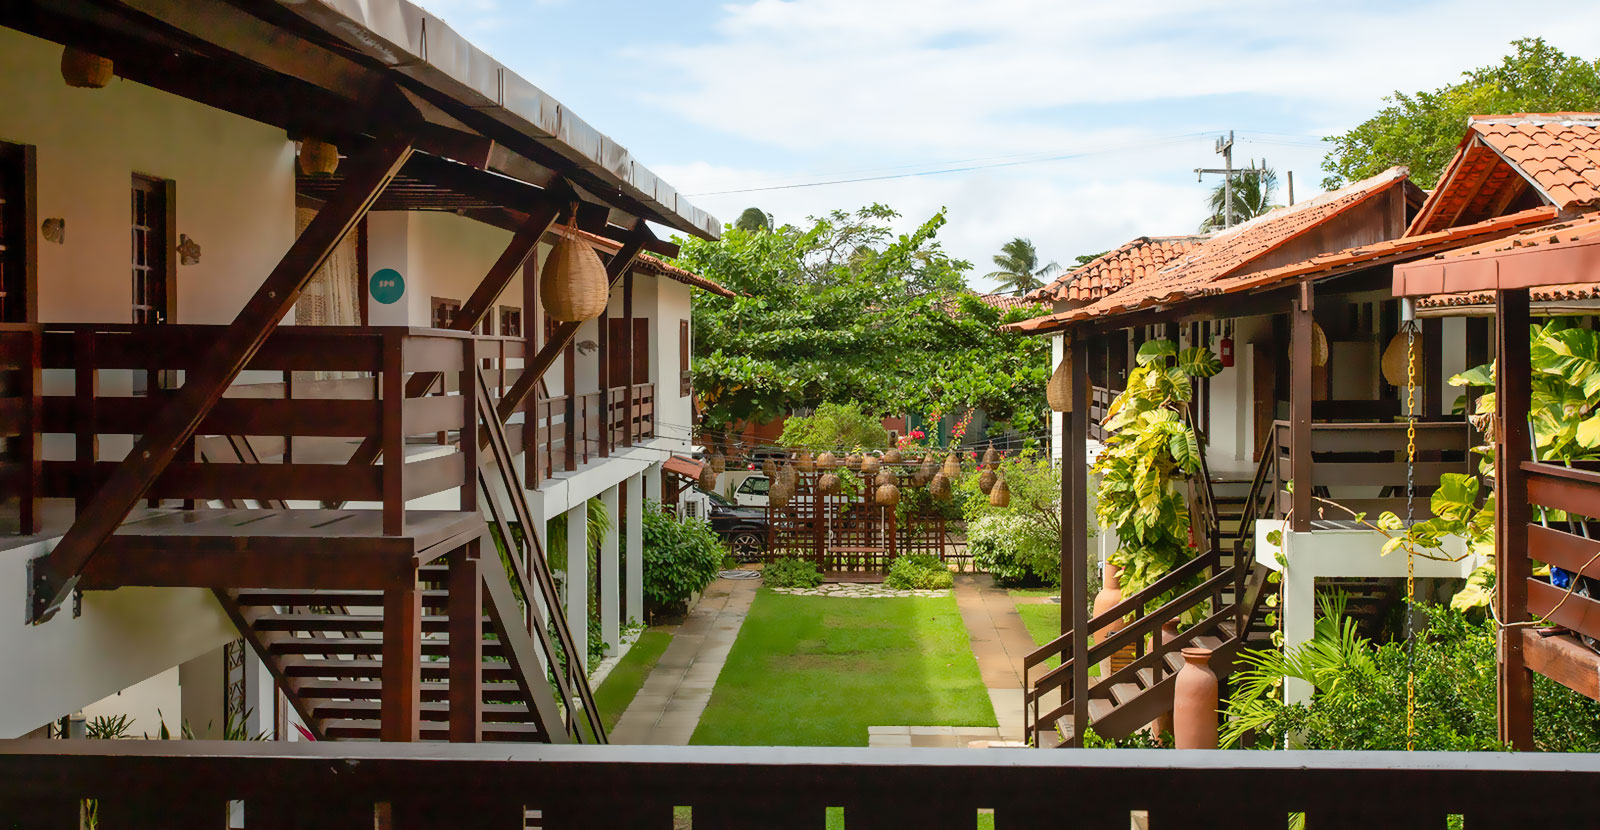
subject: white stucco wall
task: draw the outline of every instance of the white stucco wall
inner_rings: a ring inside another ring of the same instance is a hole
[[[283,131],[118,78],[106,88],[97,90],[67,88],[59,75],[60,46],[6,28],[0,31],[0,140],[37,146],[37,216],[65,219],[64,245],[39,240],[39,312],[41,321],[131,323],[132,282],[130,273],[131,177],[136,173],[176,181],[176,232],[189,235],[203,248],[199,264],[176,266],[176,322],[228,323],[294,239],[294,147]]]

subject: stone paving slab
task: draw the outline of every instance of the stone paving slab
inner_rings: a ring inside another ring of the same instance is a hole
[[[955,580],[955,592],[958,609],[969,634],[970,642],[999,724],[1000,740],[1020,740],[1023,736],[1023,659],[1036,647],[1008,592],[995,587],[988,574],[957,574]]]
[[[710,698],[713,688],[761,583],[757,579],[719,579],[711,584],[676,634],[610,735],[612,744],[687,745]]]

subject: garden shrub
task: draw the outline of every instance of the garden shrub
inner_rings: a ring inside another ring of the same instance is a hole
[[[968,525],[968,547],[975,569],[990,573],[999,584],[1010,586],[1035,585],[1060,585],[1060,540],[1027,515],[1007,512],[993,512],[983,515]]]
[[[767,565],[762,571],[762,578],[765,586],[775,588],[795,588],[806,589],[813,588],[821,584],[822,576],[814,562],[791,558],[784,558]]]
[[[867,414],[858,402],[841,403],[824,403],[817,407],[813,415],[792,416],[787,419],[777,443],[781,446],[815,451],[865,449],[880,449],[888,446],[888,435],[879,418]]]
[[[681,611],[691,596],[707,587],[716,577],[728,552],[722,541],[705,521],[700,519],[679,519],[664,512],[658,503],[646,501],[643,524],[644,560],[642,577],[645,598],[653,611]]]
[[[884,583],[886,587],[898,590],[920,590],[947,589],[953,586],[953,577],[947,566],[937,557],[930,554],[914,554],[897,557],[893,562]]]

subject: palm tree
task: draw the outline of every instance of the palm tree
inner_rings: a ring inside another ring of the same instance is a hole
[[[1004,244],[1001,249],[1001,253],[994,256],[993,261],[998,270],[985,275],[986,278],[998,280],[1002,289],[1022,294],[1043,286],[1043,280],[1060,271],[1061,266],[1053,261],[1041,267],[1036,248],[1030,240],[1018,237]]]
[[[734,227],[740,230],[750,232],[769,231],[772,227],[772,216],[756,207],[749,207],[742,212],[734,223]]]
[[[1277,173],[1263,163],[1253,174],[1247,170],[1235,173],[1232,187],[1234,224],[1238,224],[1263,214],[1280,206],[1272,203],[1278,184]],[[1209,217],[1201,223],[1200,232],[1207,233],[1224,228],[1226,221],[1226,183],[1219,183],[1210,195],[1208,202]]]

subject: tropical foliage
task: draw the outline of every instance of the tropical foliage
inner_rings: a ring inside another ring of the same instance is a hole
[[[1237,745],[1252,732],[1256,748],[1281,748],[1287,741],[1308,749],[1349,750],[1401,750],[1413,739],[1417,750],[1503,750],[1497,739],[1494,622],[1487,620],[1476,622],[1458,611],[1422,605],[1428,623],[1412,644],[1393,642],[1378,646],[1357,634],[1354,621],[1344,617],[1344,596],[1328,593],[1318,597],[1321,613],[1310,641],[1289,650],[1244,651],[1239,658],[1246,666],[1229,677],[1233,691],[1224,705],[1223,745]],[[1534,677],[1535,746],[1542,751],[1594,751],[1600,747],[1600,705],[1539,674]],[[1279,697],[1285,677],[1305,681],[1314,690],[1309,704],[1284,704]],[[1406,705],[1408,675],[1415,673],[1415,730],[1408,736]]]
[[[897,557],[891,565],[884,582],[886,587],[898,590],[910,590],[915,589],[926,590],[947,589],[953,586],[953,577],[950,570],[938,557],[928,554],[911,554]]]
[[[998,280],[1000,291],[1023,294],[1043,286],[1045,280],[1061,270],[1061,266],[1053,261],[1042,265],[1036,247],[1029,239],[1018,237],[1002,245],[1001,252],[991,259],[998,270],[986,274],[984,278]]]
[[[785,423],[778,442],[781,446],[816,451],[830,450],[881,449],[888,446],[888,435],[880,419],[868,416],[857,402],[846,403],[822,403],[812,415],[790,417]]]
[[[996,512],[984,515],[968,524],[967,532],[968,550],[973,555],[973,568],[990,574],[998,584],[1009,586],[1038,585],[1058,585],[1060,578],[1060,538],[1040,532],[1039,524],[1022,514],[1010,512]]]
[[[908,233],[898,234],[889,228],[898,215],[887,207],[875,205],[853,212],[835,211],[807,223],[751,232],[729,227],[720,241],[683,240],[679,264],[740,293],[732,299],[697,291],[695,298],[694,382],[708,431],[729,432],[831,401],[856,401],[868,416],[984,408],[992,421],[1007,421],[1023,432],[1035,428],[1045,410],[1044,387],[1050,371],[1047,341],[997,330],[998,325],[1044,313],[1042,306],[1000,312],[969,294],[963,279],[972,264],[947,256],[936,237],[946,218],[941,211]]]
[[[664,512],[658,503],[646,501],[643,513],[643,594],[652,611],[678,612],[695,593],[704,590],[716,577],[729,551],[704,519],[679,519]]]
[[[1187,414],[1194,379],[1212,377],[1222,369],[1219,359],[1208,348],[1196,347],[1179,351],[1171,341],[1153,341],[1142,344],[1124,390],[1108,408],[1105,425],[1108,434],[1104,448],[1091,469],[1100,476],[1096,513],[1101,527],[1115,529],[1120,547],[1109,559],[1123,569],[1122,586],[1129,593],[1138,591],[1190,558],[1189,513],[1181,480],[1199,470],[1201,447]]]
[[[1566,55],[1540,38],[1513,40],[1514,51],[1497,64],[1464,71],[1461,81],[1433,90],[1408,94],[1396,91],[1376,115],[1345,133],[1324,139],[1333,145],[1321,166],[1328,175],[1322,184],[1327,190],[1376,174],[1396,164],[1409,167],[1413,182],[1424,188],[1433,187],[1459,145],[1468,116],[1493,113],[1590,111],[1600,99],[1600,62]]]
[[[1231,191],[1233,209],[1232,216],[1234,224],[1242,223],[1278,207],[1273,201],[1278,185],[1277,173],[1263,162],[1261,166],[1255,168],[1256,172],[1234,173]],[[1226,207],[1230,191],[1225,181],[1217,185],[1210,195],[1208,202],[1208,217],[1200,224],[1200,233],[1208,233],[1226,227],[1227,214]]]

